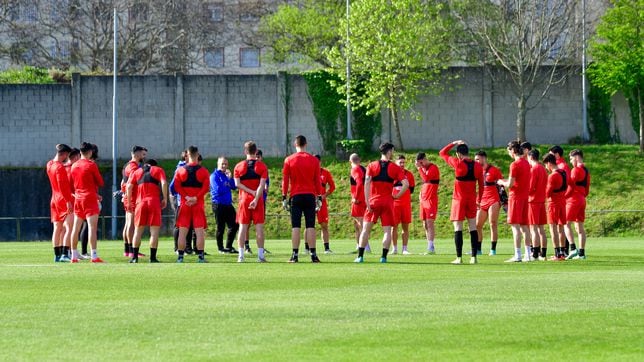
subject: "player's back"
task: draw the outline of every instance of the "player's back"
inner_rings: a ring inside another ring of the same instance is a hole
[[[530,186],[529,202],[536,203],[541,203],[545,202],[546,196],[546,192],[547,180],[548,176],[544,166],[538,163],[531,167],[531,177]]]
[[[82,199],[90,197],[96,197],[98,187],[102,187],[103,185],[102,179],[98,170],[98,166],[92,161],[85,159],[80,159],[72,165],[72,176],[75,193],[77,199]]]
[[[285,158],[285,167],[288,167],[288,172],[291,189],[290,195],[293,196],[299,194],[313,194],[317,195],[320,188],[320,161],[315,157],[305,152],[298,152]]]
[[[510,190],[510,195],[518,199],[529,199],[530,173],[530,166],[528,161],[524,158],[519,158],[513,162],[510,167],[510,176],[514,179],[514,183]]]
[[[585,197],[588,195],[590,186],[590,174],[588,170],[585,165],[581,164],[573,168],[570,173],[570,177],[569,190],[567,196],[570,197]]]
[[[165,173],[161,167],[146,165],[133,172],[130,176],[136,184],[137,192],[137,201],[160,201],[161,193],[161,182],[165,180]]]
[[[453,199],[459,200],[474,199],[477,197],[476,188],[477,181],[483,177],[483,173],[482,168],[479,163],[469,159],[465,159],[459,160],[454,164],[455,173],[455,177]]]
[[[557,169],[548,176],[547,186],[546,191],[547,198],[549,202],[560,204],[565,203],[565,197],[568,185],[568,177],[564,169]]]

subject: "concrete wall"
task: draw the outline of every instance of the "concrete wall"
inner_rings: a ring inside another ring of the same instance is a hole
[[[222,155],[241,155],[243,141],[254,139],[268,156],[282,156],[291,151],[290,140],[299,133],[308,137],[311,152],[321,152],[321,142],[303,77],[280,75],[215,75],[120,77],[118,85],[118,157],[128,159],[130,146],[137,144],[148,146],[150,158],[176,158],[180,151],[191,144],[198,145],[206,158]],[[71,85],[0,85],[0,165],[41,166],[53,155],[54,145],[62,142],[78,146],[82,140],[99,145],[101,159],[112,158],[112,77],[81,77],[75,74]],[[493,84],[478,68],[452,69],[460,77],[450,85],[453,90],[423,97],[416,108],[423,118],[419,121],[404,116],[401,122],[404,146],[409,149],[438,148],[452,139],[465,139],[474,147],[503,145],[515,135],[516,106],[507,84]],[[564,143],[570,138],[581,134],[581,108],[579,80],[574,78],[562,87],[553,88],[547,98],[527,115],[527,137],[531,142],[549,144]],[[384,111],[382,140],[392,140],[390,120]],[[614,105],[620,110],[626,106],[622,102]],[[632,131],[619,131],[623,135],[631,135]]]

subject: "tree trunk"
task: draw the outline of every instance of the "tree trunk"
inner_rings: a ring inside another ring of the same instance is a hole
[[[520,96],[518,99],[518,109],[516,123],[516,135],[518,141],[526,141],[525,126],[525,119],[527,111],[526,106],[526,100],[524,96]]]
[[[395,103],[394,101],[394,103],[390,110],[391,119],[393,123],[395,131],[396,137],[396,143],[395,145],[398,150],[403,151],[404,149],[401,134],[399,122],[399,117],[397,107]]]
[[[644,98],[642,95],[640,87],[637,88],[638,97],[637,97],[639,105],[638,104],[639,116],[639,120],[640,124],[639,131],[639,143],[640,147],[639,150],[640,154],[644,154],[644,140],[643,136],[644,132],[644,118],[643,107],[642,103],[644,102]]]

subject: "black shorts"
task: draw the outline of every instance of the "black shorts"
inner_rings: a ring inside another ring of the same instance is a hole
[[[301,228],[301,218],[303,213],[304,215],[306,228],[315,228],[315,218],[316,214],[315,210],[316,206],[316,199],[315,195],[311,194],[299,194],[292,197],[290,201],[291,203],[291,224],[293,228]]]

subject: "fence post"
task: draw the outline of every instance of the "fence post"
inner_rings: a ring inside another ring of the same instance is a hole
[[[16,217],[16,237],[17,241],[21,241],[21,224],[19,216],[17,219]]]

